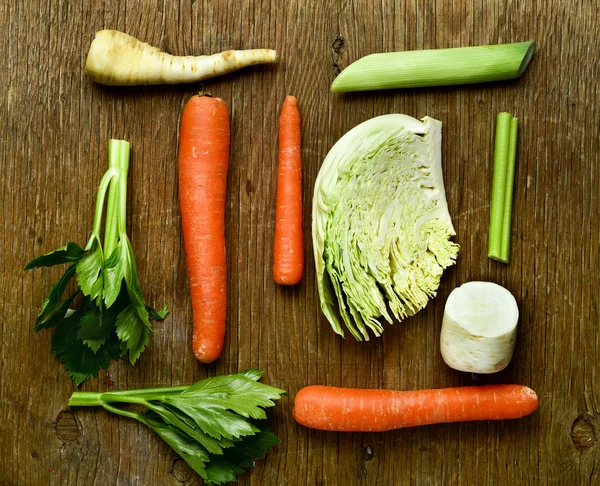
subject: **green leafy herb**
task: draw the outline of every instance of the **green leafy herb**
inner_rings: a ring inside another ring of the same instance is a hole
[[[284,395],[286,391],[257,382],[263,373],[256,370],[248,370],[242,373],[209,378],[190,386],[97,393],[89,392],[74,392],[69,402],[69,406],[100,406],[113,413],[135,419],[150,427],[166,442],[209,484],[218,484],[235,480],[237,475],[253,465],[255,460],[263,457],[270,448],[280,441],[260,421],[266,418],[265,409],[274,406],[274,401]],[[137,404],[147,408],[146,412],[138,413],[122,408],[116,404]]]
[[[27,264],[24,270],[70,263],[63,275],[52,287],[36,320],[34,330],[54,328],[52,343],[53,351],[73,379],[78,384],[97,374],[101,368],[106,369],[110,361],[127,355],[133,365],[148,344],[149,333],[153,330],[149,319],[163,320],[167,313],[167,308],[158,311],[147,305],[140,289],[132,246],[126,233],[127,182],[130,146],[128,142],[119,140],[109,140],[109,168],[102,178],[97,194],[94,220],[92,233],[84,249],[72,241],[60,248],[36,258]],[[67,312],[79,294],[84,295],[75,313]],[[65,297],[66,290],[75,275],[78,289]],[[106,210],[104,234],[102,236],[102,223],[106,199]]]

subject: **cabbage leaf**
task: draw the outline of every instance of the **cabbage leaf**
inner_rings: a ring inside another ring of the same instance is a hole
[[[394,318],[399,321],[418,312],[435,296],[444,269],[454,264],[460,247],[449,239],[456,234],[448,211],[441,166],[441,122],[428,117],[419,120],[403,114],[390,114],[368,120],[348,132],[335,144],[326,157],[317,177],[313,196],[312,236],[321,309],[337,334],[344,336],[341,321],[357,340],[369,340],[368,328],[377,337],[383,332],[382,319],[392,324]]]

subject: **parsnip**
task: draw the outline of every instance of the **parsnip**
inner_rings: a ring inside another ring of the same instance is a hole
[[[457,370],[484,374],[498,372],[505,368],[512,358],[516,340],[516,328],[519,316],[518,306],[514,297],[508,290],[499,285],[489,282],[468,282],[453,290],[449,296],[445,307],[440,342],[442,356],[447,365]]]
[[[86,62],[85,71],[95,82],[106,85],[123,86],[192,83],[218,76],[255,64],[273,63],[277,61],[277,51],[267,49],[231,50],[208,56],[173,56],[122,32],[111,30],[98,31],[90,47]]]

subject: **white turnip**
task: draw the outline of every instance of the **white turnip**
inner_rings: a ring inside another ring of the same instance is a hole
[[[468,282],[453,290],[449,296],[445,307],[440,341],[442,357],[448,366],[460,371],[479,373],[494,373],[506,368],[512,357],[516,340],[516,328],[519,316],[516,300],[508,290],[499,285],[489,282]]]

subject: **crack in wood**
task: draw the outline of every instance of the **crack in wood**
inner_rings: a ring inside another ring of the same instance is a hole
[[[334,78],[338,76],[342,70],[342,69],[338,62],[341,56],[346,49],[347,45],[345,39],[340,35],[338,35],[332,44],[332,52],[333,70]]]

